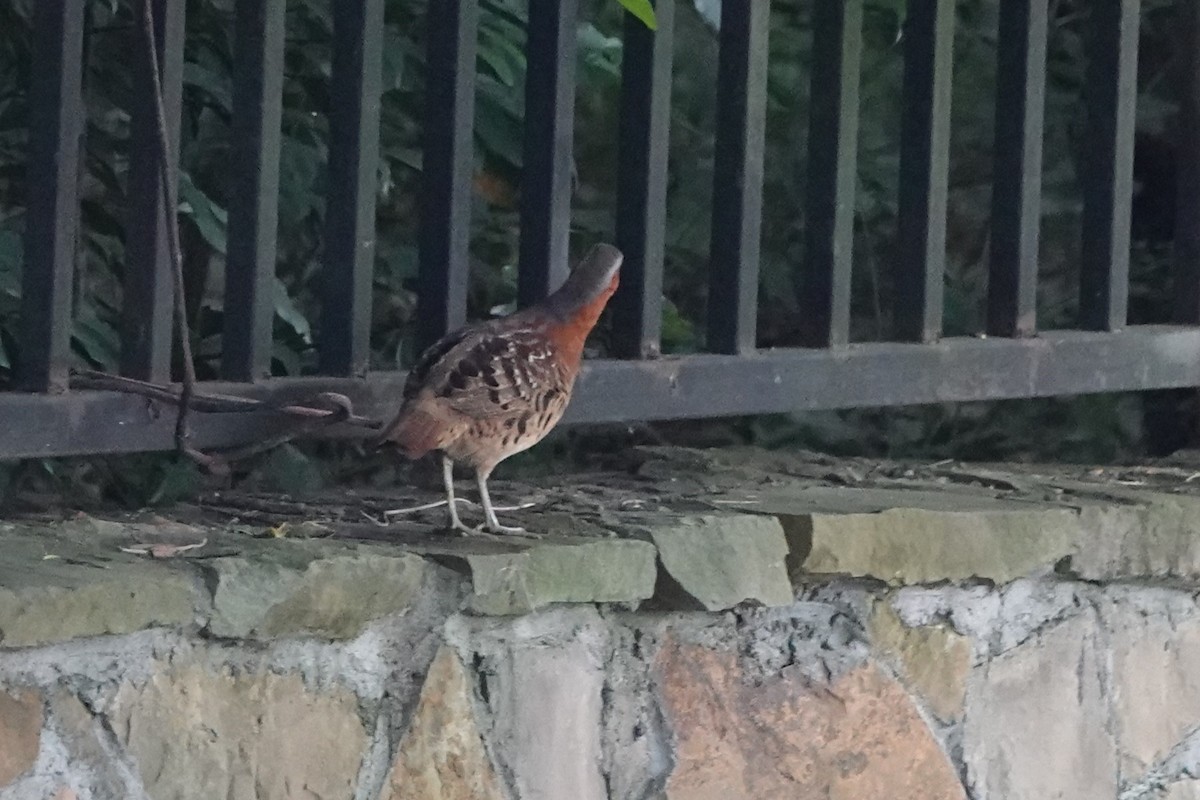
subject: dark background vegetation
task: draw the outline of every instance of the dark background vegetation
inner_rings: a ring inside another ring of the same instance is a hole
[[[806,447],[841,453],[921,458],[1112,460],[1158,454],[1185,443],[1176,424],[1159,434],[1157,420],[1179,418],[1177,393],[1152,396],[1127,395],[814,413],[570,432],[514,461],[527,470],[640,441]],[[116,370],[129,150],[130,64],[141,46],[128,0],[92,0],[85,83],[87,128],[73,352],[81,367]],[[288,6],[273,369],[279,375],[303,374],[314,366],[315,290],[320,261],[326,157],[331,0],[292,0]],[[188,0],[180,209],[197,373],[212,377],[220,347],[230,124],[233,0]],[[388,0],[386,18],[372,346],[372,368],[393,369],[411,362],[425,60],[423,31],[429,0]],[[514,301],[523,100],[525,7],[521,0],[481,0],[470,314],[476,319],[509,311]],[[714,134],[716,34],[689,0],[679,0],[674,76],[663,349],[670,354],[702,349]],[[766,347],[797,343],[797,293],[803,291],[804,204],[811,37],[808,0],[772,0],[759,340]],[[959,0],[957,7],[945,320],[947,335],[972,335],[981,329],[987,258],[998,0]],[[853,289],[853,338],[868,341],[889,335],[890,271],[895,226],[904,0],[867,0]],[[1040,327],[1070,327],[1075,314],[1079,248],[1082,93],[1088,1],[1051,0],[1039,308]],[[1144,0],[1139,75],[1139,144],[1130,322],[1166,322],[1170,316],[1170,219],[1174,195],[1172,129],[1182,1]],[[623,8],[614,0],[584,0],[579,39],[573,250],[612,236]],[[20,356],[13,339],[21,260],[31,0],[0,0],[0,378]],[[10,465],[2,472],[10,494],[71,490],[74,497],[140,503],[166,500],[196,488],[199,478],[192,467],[160,454],[117,459],[67,459]],[[390,461],[345,444],[287,446],[248,466],[248,480],[276,488],[303,488],[331,481],[392,481]],[[600,329],[593,346],[603,354],[605,335]]]

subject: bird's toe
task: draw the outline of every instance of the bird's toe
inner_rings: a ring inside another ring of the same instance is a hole
[[[530,538],[542,538],[542,534],[531,532],[521,527],[498,524],[489,525],[485,523],[475,530],[486,531],[494,534],[510,536],[516,536]]]

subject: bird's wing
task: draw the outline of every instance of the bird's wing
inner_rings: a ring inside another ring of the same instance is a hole
[[[443,361],[465,341],[475,339],[481,335],[484,329],[488,327],[488,322],[463,327],[444,336],[422,352],[408,374],[403,390],[403,397],[405,401],[413,399],[428,382],[436,380],[435,374]]]
[[[478,323],[463,327],[444,336],[422,352],[408,373],[402,392],[402,406],[388,424],[384,426],[376,436],[374,442],[376,447],[393,438],[398,428],[405,420],[418,396],[427,385],[437,385],[446,370],[445,365],[457,363],[456,354],[468,351],[473,343],[485,335],[491,323]]]
[[[481,328],[446,352],[431,369],[418,390],[427,389],[445,406],[471,418],[484,419],[513,414],[536,407],[538,399],[548,391],[563,388],[557,385],[562,382],[554,344],[535,327],[506,324],[502,321]]]

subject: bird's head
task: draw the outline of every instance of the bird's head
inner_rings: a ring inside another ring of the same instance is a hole
[[[595,308],[597,316],[617,288],[619,281],[619,272],[623,259],[622,252],[612,245],[601,243],[591,248],[578,263],[564,284],[546,300],[546,308],[561,319],[568,319],[588,309]]]

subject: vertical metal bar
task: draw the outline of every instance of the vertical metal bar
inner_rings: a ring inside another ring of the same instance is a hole
[[[361,375],[368,369],[372,279],[375,244],[375,218],[382,76],[383,0],[338,0],[333,3],[333,45],[331,87],[329,172],[318,365],[324,375]]]
[[[1200,324],[1200,2],[1191,0],[1179,5],[1182,15],[1180,56],[1183,60],[1178,131],[1176,143],[1177,196],[1174,244],[1174,268],[1175,321],[1184,324]]]
[[[521,193],[518,304],[524,306],[537,302],[558,287],[568,274],[568,253],[573,171],[573,139],[576,45],[576,24],[579,0],[529,0],[525,101],[526,109]]]
[[[930,343],[941,336],[945,246],[954,20],[954,0],[915,0],[908,4],[904,31],[905,47],[898,220],[898,255],[895,296],[895,323],[897,339]]]
[[[221,374],[229,380],[253,380],[270,375],[274,306],[273,297],[275,276],[284,43],[286,0],[238,0],[236,7],[236,37],[234,69],[231,174]]]
[[[711,263],[708,309],[708,348],[715,353],[738,353],[753,350],[756,343],[757,296],[761,222],[769,20],[769,0],[727,0],[722,3],[719,48],[713,208],[710,251]]]
[[[1044,0],[1006,0],[999,9],[991,258],[987,296],[987,332],[994,336],[1029,336],[1035,333],[1045,84],[1048,6]]]
[[[465,321],[469,275],[469,252],[474,152],[473,127],[478,18],[478,0],[441,0],[429,9],[428,26],[426,102],[424,127],[423,196],[419,259],[419,293],[417,323],[418,347],[422,350]]]
[[[662,292],[665,245],[667,174],[675,0],[655,0],[656,31],[652,31],[631,13],[626,13],[618,142],[616,241],[624,256],[620,288],[613,299],[613,352],[621,358],[653,358],[661,353]]]
[[[185,0],[154,0],[153,11],[169,152],[160,151],[150,62],[140,38],[134,72],[134,106],[131,119],[131,159],[129,179],[130,206],[126,240],[126,271],[124,285],[121,373],[144,380],[163,381],[170,379],[173,332],[173,270],[168,246],[167,225],[175,223],[176,208],[167,208],[160,173],[160,159],[165,159],[172,182],[177,177],[181,111]],[[144,5],[137,3],[138,15],[144,13]]]
[[[79,216],[78,193],[78,171],[82,117],[83,32],[85,24],[85,0],[66,0],[62,2],[37,4],[34,12],[31,83],[29,92],[30,124],[25,250],[25,266],[22,275],[20,387],[37,392],[61,392],[67,390],[71,323],[71,300]]]
[[[1088,126],[1082,182],[1084,194],[1080,305],[1080,326],[1088,330],[1119,330],[1127,321],[1134,132],[1136,113],[1139,0],[1096,0],[1091,5],[1091,38],[1086,83]]]
[[[859,108],[859,86],[863,15],[863,0],[816,0],[813,10],[813,40],[807,197],[808,230],[805,252],[804,292],[800,296],[801,337],[804,345],[816,347],[842,346],[848,342]]]

